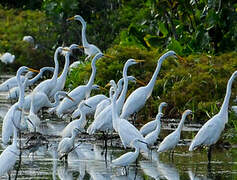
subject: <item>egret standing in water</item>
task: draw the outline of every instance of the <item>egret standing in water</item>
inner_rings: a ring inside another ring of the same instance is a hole
[[[140,131],[143,136],[144,136],[153,131],[156,129],[157,121],[157,119],[154,120],[147,123],[143,126],[141,127]],[[166,102],[162,102],[162,104],[161,102],[158,109],[158,113],[162,113],[162,111],[163,107],[167,106],[167,103]]]
[[[181,58],[181,57],[177,55],[174,51],[168,51],[168,52],[161,56],[158,61],[156,69],[149,83],[145,86],[139,88],[132,92],[127,99],[123,107],[122,111],[121,118],[127,118],[131,115],[138,112],[145,104],[147,100],[151,95],[156,81],[156,79],[161,68],[161,66],[164,60],[169,57],[171,56]]]
[[[188,115],[192,113],[192,111],[190,110],[185,110],[182,115],[182,118],[176,130],[164,138],[164,139],[160,144],[157,151],[160,153],[161,152],[163,152],[169,150],[173,150],[178,143],[180,139],[181,131],[185,120]],[[172,153],[172,158],[173,156],[173,151]]]
[[[211,151],[212,145],[216,143],[220,137],[221,133],[224,129],[225,125],[228,121],[228,107],[231,94],[231,90],[232,84],[234,80],[237,76],[237,71],[235,71],[230,78],[227,84],[226,94],[224,100],[224,101],[219,112],[219,113],[214,116],[203,125],[194,138],[191,143],[190,148],[189,146],[189,151],[193,151],[196,148],[200,146],[209,146],[208,155],[208,160],[210,163],[211,159]]]

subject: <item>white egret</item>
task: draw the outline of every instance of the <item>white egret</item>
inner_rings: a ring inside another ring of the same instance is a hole
[[[39,73],[33,78],[26,81],[25,80],[25,84],[26,82],[25,87],[27,87],[33,84],[42,76],[45,71],[54,71],[54,68],[52,67],[44,67],[40,69],[40,73]],[[19,88],[18,86],[16,87],[11,88],[7,97],[7,99],[18,99],[19,95]]]
[[[83,108],[86,106],[89,108],[92,108],[88,105],[87,105],[85,101],[83,99],[80,103],[78,108],[80,113],[80,119],[74,120],[67,125],[63,130],[60,135],[63,137],[61,138],[70,137],[72,136],[72,131],[75,127],[76,128],[81,131],[79,132],[84,132],[84,128],[86,124],[86,116],[85,112]]]
[[[129,152],[124,154],[118,158],[114,160],[112,160],[112,166],[121,166],[126,168],[126,166],[130,165],[130,164],[135,162],[139,155],[140,146],[139,145],[139,139],[135,139],[131,142],[130,146],[135,148],[135,152]]]
[[[70,138],[68,137],[63,138],[59,143],[57,151],[58,151],[59,156],[60,160],[62,157],[65,157],[66,162],[67,160],[68,153],[69,153],[73,150],[74,146],[74,143],[76,136],[79,132],[80,131],[76,128],[75,127],[72,131],[72,136]]]
[[[63,90],[63,89],[65,85],[67,75],[69,67],[70,61],[70,56],[72,52],[73,48],[74,49],[80,48],[77,46],[79,45],[74,44],[70,45],[69,49],[65,48],[64,48],[62,52],[64,51],[66,52],[65,55],[65,62],[63,71],[61,75],[57,78],[57,82],[56,85],[51,92],[50,91],[49,97],[53,97],[57,91],[59,91]]]
[[[102,57],[104,55],[101,53],[97,54],[96,55],[93,59],[91,63],[92,71],[90,78],[87,84],[79,86],[70,92],[69,95],[71,97],[74,99],[74,102],[68,101],[68,100],[64,98],[59,105],[56,110],[56,114],[60,117],[62,117],[62,115],[69,111],[71,111],[71,109],[76,107],[80,102],[80,101],[86,97],[86,95],[90,93],[92,86],[93,85],[96,73],[96,64],[95,66],[96,61]]]
[[[137,129],[137,128],[130,123],[125,119],[122,119],[119,115],[118,113],[116,100],[118,95],[117,91],[116,90],[114,96],[113,94],[112,105],[112,110],[113,126],[114,128],[118,133],[124,147],[125,148],[128,146],[130,146],[132,141],[135,139],[139,139],[139,141],[145,142],[145,139]],[[146,144],[140,142],[140,144],[138,141],[139,148],[145,152],[147,152],[148,151],[147,146]],[[127,80],[126,81],[127,76],[125,74],[124,79],[125,83]],[[113,85],[115,90],[117,89],[116,84]],[[112,84],[112,82],[109,83]]]
[[[190,110],[185,110],[182,115],[182,118],[176,130],[164,138],[162,142],[160,144],[157,151],[158,153],[163,152],[169,150],[173,150],[178,143],[180,139],[180,136],[183,125],[185,120],[188,115],[192,113],[192,111]],[[173,156],[173,153],[172,154]]]
[[[7,52],[5,53],[2,55],[1,54],[0,60],[4,63],[6,64],[13,63],[15,59],[15,55],[10,54],[12,53]]]
[[[93,115],[95,113],[97,105],[102,101],[108,98],[106,96],[102,94],[100,94],[93,96],[88,98],[88,99],[85,100],[85,103],[91,107],[85,106],[84,105],[82,109],[85,113],[85,115]],[[81,111],[78,105],[78,108],[73,112],[72,117],[73,119],[79,116],[80,115],[80,111]],[[100,89],[102,90],[105,89],[101,87],[97,85],[95,85],[97,86],[96,89]]]
[[[81,35],[82,39],[82,43],[84,50],[84,52],[87,56],[85,60],[87,60],[91,57],[95,56],[98,53],[102,53],[100,49],[94,45],[93,44],[89,44],[86,37],[86,23],[84,19],[79,15],[76,15],[72,17],[67,19],[68,20],[77,20],[81,22],[82,26],[82,31]]]
[[[13,133],[13,120],[17,127],[20,127],[21,117],[21,109],[23,109],[24,101],[24,92],[25,88],[20,78],[21,74],[26,71],[38,72],[39,71],[23,66],[19,68],[17,72],[17,81],[18,85],[20,88],[20,93],[19,97],[18,102],[11,106],[3,120],[2,131],[2,142],[5,144],[7,144],[10,139],[10,135],[11,137]]]
[[[154,145],[154,144],[157,140],[158,137],[160,133],[161,123],[161,117],[163,117],[163,113],[158,113],[156,117],[156,121],[155,119],[156,125],[155,123],[156,129],[152,131],[145,136],[145,142],[146,142],[148,146],[150,146]]]
[[[28,35],[29,36],[24,36],[23,39],[23,41],[27,42],[33,46],[34,46],[34,38],[33,37]]]
[[[7,80],[1,84],[0,85],[0,92],[6,92],[15,87],[18,87],[17,81],[17,77],[15,76]],[[25,80],[25,77],[30,78],[32,74],[32,72],[27,72],[25,76],[21,75],[20,78],[22,84]]]
[[[237,71],[235,71],[230,78],[227,84],[226,92],[224,100],[220,110],[219,113],[214,116],[203,125],[194,138],[191,143],[190,148],[189,146],[189,151],[193,151],[196,148],[200,146],[209,146],[208,155],[208,160],[210,163],[211,157],[211,149],[212,145],[216,143],[218,140],[221,134],[221,133],[224,129],[225,125],[228,121],[228,107],[231,94],[231,90],[232,84],[234,80],[237,76]]]
[[[55,67],[53,75],[51,79],[48,79],[42,82],[35,87],[33,91],[36,92],[42,92],[46,94],[47,96],[50,95],[51,91],[56,87],[58,74],[59,65],[58,60],[58,54],[62,52],[63,48],[62,47],[58,47],[55,52],[54,55],[54,59]]]
[[[140,131],[143,136],[145,136],[156,129],[157,121],[156,119],[147,123],[143,126],[141,127]],[[162,104],[161,102],[158,109],[158,113],[162,113],[162,111],[163,107],[167,106],[167,103],[166,102],[162,102]]]
[[[8,173],[9,177],[10,180],[10,172],[15,164],[18,158],[19,158],[20,152],[19,148],[17,146],[17,130],[18,129],[14,128],[14,135],[12,144],[7,147],[1,154],[0,157],[0,177],[7,173]]]
[[[112,105],[108,106],[100,113],[99,114],[87,130],[88,133],[90,134],[94,134],[97,130],[105,132],[111,131],[117,127],[115,127],[113,126],[112,115]],[[119,98],[116,103],[118,104],[117,109],[118,112],[120,112],[125,99],[128,85],[127,70],[129,66],[136,64],[144,61],[140,60],[129,59],[125,64],[123,70],[123,75],[124,81],[123,90]],[[116,87],[116,90],[118,95],[119,91]],[[116,82],[112,81],[110,82],[114,82],[114,83]],[[126,79],[125,77],[126,75]]]
[[[145,86],[139,88],[132,92],[126,100],[122,110],[121,118],[127,118],[131,115],[139,111],[145,104],[147,100],[151,95],[156,81],[157,76],[161,68],[161,66],[163,62],[167,57],[172,56],[180,58],[174,51],[168,51],[168,52],[161,56],[158,61],[156,69],[149,83]]]

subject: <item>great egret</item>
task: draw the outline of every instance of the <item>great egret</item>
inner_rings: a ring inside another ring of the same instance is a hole
[[[156,129],[152,131],[145,136],[145,142],[146,142],[148,146],[150,146],[154,145],[154,144],[157,140],[158,137],[160,133],[161,124],[160,119],[161,121],[161,117],[163,117],[163,113],[158,113],[156,117],[156,121],[155,119],[156,125],[155,124],[156,128]]]
[[[84,100],[82,100],[79,105],[78,107],[80,114],[80,119],[74,120],[71,122],[65,127],[60,135],[63,137],[61,138],[70,137],[72,136],[72,129],[76,128],[82,132],[84,131],[84,128],[86,124],[86,115],[84,110],[83,107],[88,106],[86,107],[91,108],[90,106],[86,104]]]
[[[147,123],[143,126],[141,127],[140,131],[143,136],[145,136],[156,129],[157,121],[157,119],[154,120]],[[163,107],[167,106],[167,103],[166,102],[162,102],[162,104],[161,102],[158,109],[158,113],[162,113],[162,111]]]
[[[13,63],[15,59],[15,55],[10,54],[12,53],[7,52],[3,54],[0,58],[1,61],[6,64]]]
[[[135,152],[129,152],[124,154],[118,158],[112,161],[112,166],[121,166],[126,168],[126,166],[130,165],[130,164],[135,162],[138,157],[140,148],[139,145],[139,139],[135,139],[131,142],[130,146],[135,148]]]
[[[62,115],[66,113],[79,104],[81,100],[85,98],[88,93],[90,93],[92,86],[94,82],[94,80],[96,73],[96,64],[95,66],[96,61],[102,57],[103,55],[102,53],[98,53],[93,59],[91,63],[92,71],[90,78],[87,84],[79,86],[70,92],[69,95],[71,97],[74,99],[74,102],[68,101],[68,100],[64,98],[59,105],[56,110],[56,115],[57,113],[58,117],[62,117]]]
[[[117,91],[116,90],[114,96],[113,94],[112,103],[112,112],[113,124],[114,128],[118,133],[124,147],[125,148],[131,144],[131,143],[134,139],[138,139],[143,142],[145,142],[145,139],[137,129],[137,128],[130,123],[125,119],[123,119],[120,117],[119,117],[116,100],[118,95]],[[145,152],[148,152],[147,145],[143,143],[139,142],[141,143],[138,142],[139,148]],[[117,89],[116,84],[113,84],[110,80],[110,84],[112,84],[113,85],[115,90]],[[128,77],[124,76],[124,80],[125,82],[127,81],[126,78]]]
[[[40,69],[40,73],[37,74],[34,78],[30,79],[25,82],[26,83],[25,87],[27,87],[35,83],[42,75],[45,71],[54,71],[54,68],[52,67],[44,67]],[[17,99],[19,96],[19,87],[14,87],[12,88],[11,88],[7,97],[7,99]]]
[[[19,158],[20,152],[19,148],[17,146],[17,130],[18,129],[14,128],[14,135],[12,144],[10,145],[1,153],[0,158],[0,177],[7,173],[9,174],[9,179],[11,179],[10,176],[10,172],[13,167],[15,164],[18,158]]]
[[[74,49],[80,48],[77,46],[79,45],[74,44],[70,45],[69,49],[65,48],[62,50],[66,52],[65,55],[65,63],[63,71],[61,75],[57,78],[57,82],[56,85],[51,92],[50,91],[49,97],[53,97],[57,91],[59,91],[63,90],[65,83],[69,67],[70,61],[70,56],[72,52],[73,48]]]
[[[165,151],[174,149],[175,147],[178,143],[180,139],[180,136],[183,125],[185,120],[188,115],[192,113],[192,111],[190,110],[185,110],[182,115],[182,118],[176,130],[164,138],[162,142],[160,144],[157,151],[158,153],[163,152]]]
[[[55,67],[53,75],[54,76],[50,79],[48,79],[42,82],[35,87],[33,91],[36,92],[42,92],[46,94],[48,97],[55,87],[57,83],[58,71],[59,67],[58,58],[58,54],[62,52],[63,48],[62,47],[58,47],[55,52],[54,55],[54,59]]]
[[[102,101],[108,98],[106,96],[102,94],[98,94],[98,95],[93,96],[87,99],[86,99],[85,103],[89,105],[90,107],[85,106],[84,105],[83,110],[87,116],[89,115],[93,115],[95,112],[97,105]],[[73,112],[72,117],[73,118],[75,118],[79,116],[81,110],[80,109],[78,105],[78,108]]]
[[[94,120],[89,129],[87,129],[87,132],[90,134],[94,134],[97,130],[105,132],[111,131],[114,129],[116,130],[114,126],[113,128],[112,113],[112,106],[110,105],[111,106],[107,106]],[[123,76],[124,80],[123,91],[120,96],[121,98],[120,97],[117,101],[118,107],[117,111],[120,112],[121,109],[126,95],[128,83],[127,72],[128,67],[132,65],[136,64],[142,61],[142,62],[144,61],[140,60],[129,59],[125,64],[123,70]],[[117,89],[117,94],[119,93]],[[126,75],[126,79],[125,77]]]
[[[89,44],[86,37],[86,23],[84,19],[79,15],[76,15],[72,17],[67,19],[68,20],[77,20],[81,22],[82,26],[82,34],[81,32],[82,39],[82,43],[84,50],[84,52],[87,56],[85,60],[87,60],[91,57],[95,56],[98,53],[102,53],[100,49],[94,45],[93,44]]]
[[[34,46],[34,38],[31,36],[24,36],[23,39],[23,41],[27,42],[33,46]]]
[[[18,85],[20,88],[20,93],[19,97],[18,102],[11,106],[3,120],[2,131],[2,142],[5,144],[7,144],[10,139],[10,135],[11,137],[13,133],[13,120],[17,127],[20,127],[21,117],[21,109],[23,109],[24,101],[24,90],[25,88],[22,82],[21,81],[20,77],[22,73],[28,71],[37,72],[39,71],[23,66],[18,69],[16,77],[17,77],[17,81]]]
[[[15,76],[7,80],[1,84],[0,85],[0,92],[6,92],[15,87],[18,87],[17,81],[17,77]],[[30,78],[32,76],[32,72],[27,72],[25,76],[21,75],[20,78],[22,84],[25,80],[25,77]]]
[[[218,140],[221,134],[221,133],[224,129],[225,125],[228,121],[228,109],[229,101],[231,94],[231,90],[232,84],[234,80],[237,76],[237,71],[235,71],[230,78],[227,84],[226,93],[223,103],[219,112],[219,113],[214,116],[203,125],[194,138],[191,143],[190,148],[189,146],[189,151],[193,151],[196,148],[200,146],[209,146],[208,155],[208,160],[210,163],[211,157],[211,149],[212,145],[216,143]]]
[[[58,151],[59,156],[60,160],[62,157],[65,157],[65,161],[67,161],[67,159],[68,153],[69,153],[73,150],[74,146],[74,143],[76,136],[79,132],[80,131],[76,128],[75,127],[72,131],[72,136],[70,138],[68,137],[63,138],[59,143],[57,151]]]
[[[161,68],[161,66],[163,62],[167,57],[172,56],[180,58],[174,51],[168,51],[168,52],[161,56],[158,61],[156,69],[149,83],[145,86],[139,88],[132,92],[126,100],[122,110],[121,118],[127,118],[131,115],[139,111],[145,104],[147,100],[151,95],[154,87],[157,76]]]

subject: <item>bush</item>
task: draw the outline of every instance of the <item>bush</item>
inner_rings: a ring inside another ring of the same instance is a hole
[[[237,53],[227,53],[219,56],[199,55],[191,55],[185,58],[184,62],[170,58],[164,61],[161,70],[159,74],[151,97],[146,104],[146,107],[139,114],[143,116],[142,119],[146,120],[148,116],[154,117],[154,114],[157,113],[157,109],[160,102],[166,101],[169,105],[165,113],[168,117],[178,118],[185,109],[191,109],[194,113],[196,122],[205,121],[218,112],[224,98],[227,82],[231,75],[237,69]],[[145,60],[144,64],[135,65],[129,68],[128,75],[132,75],[146,83],[148,83],[155,69],[158,58],[161,55],[154,51],[143,50],[135,47],[129,47],[115,46],[107,51],[107,54],[111,54],[116,59],[104,59],[98,60],[96,64],[97,68],[95,83],[103,86],[108,83],[111,78],[117,81],[122,77],[123,64],[130,58],[141,59]],[[90,62],[86,62],[73,70],[67,80],[67,87],[71,84],[71,88],[75,88],[79,85],[84,84],[88,81],[91,71]],[[141,85],[136,84],[129,87],[128,94],[129,94]],[[237,92],[235,91],[236,83],[234,83],[232,89],[232,94],[231,98],[235,98]],[[232,100],[230,100],[230,104],[232,104]]]

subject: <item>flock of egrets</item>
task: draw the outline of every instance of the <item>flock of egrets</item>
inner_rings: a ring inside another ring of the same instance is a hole
[[[67,162],[67,155],[75,148],[74,143],[75,139],[80,133],[85,132],[86,120],[87,115],[93,116],[94,120],[87,129],[87,133],[92,134],[99,132],[106,134],[115,131],[119,136],[124,148],[128,147],[135,148],[135,152],[129,152],[112,161],[113,166],[126,166],[134,162],[137,158],[140,152],[148,152],[150,147],[157,141],[161,128],[162,108],[167,105],[165,102],[161,103],[155,120],[147,123],[139,130],[127,119],[143,108],[147,100],[151,95],[159,72],[162,64],[166,58],[171,57],[183,59],[173,51],[169,51],[161,56],[157,62],[157,66],[149,83],[135,90],[126,98],[128,86],[128,81],[138,81],[135,77],[126,75],[128,68],[143,61],[144,60],[128,59],[123,68],[123,76],[117,83],[111,79],[107,85],[110,86],[109,98],[102,94],[90,97],[91,90],[102,88],[94,84],[94,80],[96,75],[96,61],[103,58],[112,58],[111,56],[104,54],[94,45],[88,43],[86,39],[86,23],[81,16],[77,15],[67,20],[79,20],[82,24],[82,46],[73,44],[69,47],[58,47],[55,52],[54,59],[55,67],[44,67],[39,71],[23,66],[18,69],[16,76],[6,81],[0,85],[0,91],[5,91],[9,92],[8,98],[18,98],[17,102],[11,106],[4,118],[2,126],[2,142],[7,145],[13,136],[12,144],[8,146],[0,155],[0,176],[10,171],[15,164],[20,153],[18,142],[18,131],[27,131],[40,132],[40,126],[41,121],[37,114],[44,107],[50,108],[48,112],[51,113],[55,112],[58,117],[62,117],[68,114],[74,119],[68,124],[60,134],[62,138],[58,145],[58,153],[60,158],[64,158]],[[189,152],[200,146],[208,146],[210,147],[217,142],[228,120],[228,106],[231,93],[231,87],[233,82],[237,75],[237,71],[235,71],[228,81],[226,93],[220,112],[213,117],[204,124],[190,144]],[[84,48],[84,53],[87,55],[86,60],[92,59],[91,64],[92,72],[87,84],[78,86],[69,93],[62,91],[64,87],[70,63],[69,60],[72,50],[77,48]],[[157,150],[159,153],[170,150],[173,150],[179,141],[182,128],[185,120],[188,115],[192,113],[190,109],[183,112],[183,116],[176,130],[167,136],[159,145]],[[30,94],[25,96],[25,88],[35,83],[42,75],[46,71],[52,71],[53,75],[51,79],[44,80],[36,86]],[[59,66],[58,57],[61,53],[65,58],[65,64],[62,74],[58,77]],[[211,156],[211,151],[208,151],[208,159],[210,162]],[[32,78],[32,72],[39,72],[36,76]],[[55,102],[50,102],[52,98]],[[79,115],[80,119],[76,119]]]

